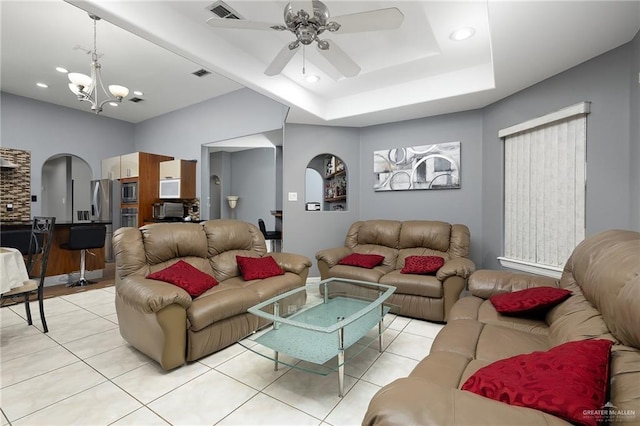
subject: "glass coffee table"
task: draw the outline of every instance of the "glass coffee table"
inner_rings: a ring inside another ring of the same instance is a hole
[[[248,309],[249,312],[273,324],[268,330],[253,340],[261,345],[274,351],[273,357],[267,357],[274,360],[276,371],[279,363],[324,375],[336,370],[326,369],[317,371],[298,367],[296,363],[288,364],[279,360],[279,353],[288,355],[296,359],[322,365],[337,356],[336,368],[338,372],[339,396],[344,395],[344,374],[345,350],[363,339],[377,325],[377,333],[369,342],[362,345],[362,350],[372,342],[378,339],[379,351],[383,349],[382,335],[384,330],[384,317],[392,307],[385,303],[394,291],[395,287],[374,283],[353,280],[332,278],[287,292],[267,300]],[[261,355],[266,356],[240,341],[243,346]]]

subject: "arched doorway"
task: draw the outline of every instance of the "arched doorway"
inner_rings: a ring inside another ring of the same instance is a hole
[[[91,208],[90,184],[93,176],[91,168],[85,160],[75,155],[69,154],[57,154],[46,160],[42,167],[42,182],[41,195],[43,216],[55,216],[57,222],[76,222],[90,219],[88,215]]]

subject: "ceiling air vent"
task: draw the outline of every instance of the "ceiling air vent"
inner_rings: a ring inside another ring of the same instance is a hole
[[[243,19],[239,14],[226,4],[222,1],[218,1],[209,6],[207,9],[217,16],[224,19]]]
[[[144,101],[144,99],[137,97],[133,97],[128,100],[135,103],[137,103],[143,101]]]
[[[198,77],[203,77],[207,75],[211,74],[211,72],[204,69],[200,69],[198,70],[193,72],[192,74]]]

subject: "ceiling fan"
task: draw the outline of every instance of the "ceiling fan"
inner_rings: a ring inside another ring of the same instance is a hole
[[[316,42],[316,48],[338,71],[346,77],[354,77],[362,70],[334,41],[326,39],[320,39],[319,36],[326,31],[342,34],[396,29],[401,25],[404,15],[395,7],[374,10],[338,16],[331,18],[327,6],[319,0],[297,0],[287,4],[284,10],[284,25],[278,24],[237,19],[229,19],[211,18],[207,20],[208,24],[215,28],[289,31],[295,35],[296,40],[284,46],[264,72],[267,76],[273,76],[279,74],[293,57],[300,46],[306,46]]]

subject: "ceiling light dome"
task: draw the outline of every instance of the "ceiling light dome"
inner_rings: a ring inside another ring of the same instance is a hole
[[[455,41],[461,41],[466,40],[472,37],[475,33],[475,29],[471,27],[463,27],[465,28],[460,28],[455,30],[451,33],[450,38],[451,39]]]

